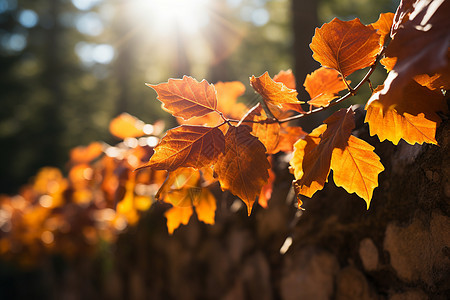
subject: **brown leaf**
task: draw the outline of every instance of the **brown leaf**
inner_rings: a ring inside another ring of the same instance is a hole
[[[217,100],[216,91],[213,85],[208,83],[206,80],[199,82],[188,76],[183,76],[183,79],[169,79],[168,83],[163,83],[156,85],[146,84],[158,93],[158,100],[162,102],[162,108],[166,110],[176,117],[180,117],[186,120],[195,117],[199,117],[217,110]]]
[[[401,1],[397,9],[393,19],[393,25],[391,31],[391,37],[395,37],[394,36],[401,24],[405,22],[408,18],[410,14],[414,9],[414,6],[420,1],[418,0],[401,0]]]
[[[316,28],[315,34],[310,45],[313,52],[313,58],[324,66],[337,70],[344,78],[357,70],[370,66],[375,62],[377,54],[381,51],[379,43],[380,36],[372,26],[365,26],[357,19],[349,21],[342,21],[335,18],[330,22],[323,25],[320,29]]]
[[[429,1],[421,0],[414,6],[414,10],[398,28],[392,40],[389,44],[386,50],[386,56],[392,58],[396,58],[396,64],[389,73],[384,83],[384,89],[377,95],[377,99],[383,106],[386,111],[389,107],[396,104],[396,99],[403,98],[402,94],[411,80],[417,75],[424,74],[432,74],[448,69],[448,50],[450,43],[450,18],[448,17],[450,12],[450,1]]]
[[[217,173],[221,188],[229,191],[240,198],[246,203],[248,210],[249,215],[253,205],[262,188],[266,183],[269,177],[267,169],[271,168],[265,154],[266,150],[263,144],[255,137],[250,134],[251,127],[241,125],[238,127],[230,126],[225,136],[225,153],[221,154],[217,162],[214,167],[215,172]]]
[[[294,75],[291,69],[289,69],[285,71],[284,70],[280,71],[277,75],[276,74],[273,78],[274,81],[283,83],[287,88],[294,90],[296,89],[296,80]]]
[[[380,45],[384,45],[385,43],[386,36],[390,33],[393,22],[394,14],[392,13],[383,13],[381,14],[380,14],[379,18],[376,22],[371,24],[373,28],[378,30],[377,32],[380,36]]]
[[[295,104],[300,104],[297,98],[297,91],[287,88],[283,83],[274,81],[269,75],[267,71],[259,77],[252,76],[250,79],[250,83],[257,93],[261,95],[266,103],[269,103],[281,107],[282,104],[290,103]]]
[[[346,89],[347,87],[341,76],[337,70],[322,67],[307,75],[304,84],[306,90],[309,94],[312,100],[307,103],[316,107],[326,106],[334,99],[338,97],[338,93],[342,90]]]
[[[347,145],[344,149],[336,148],[333,151],[331,161],[331,168],[333,171],[333,178],[336,185],[344,188],[349,193],[355,193],[366,201],[368,210],[374,189],[378,186],[378,174],[382,172],[384,168],[380,161],[380,158],[373,152],[374,147],[359,138],[350,135],[348,141]]]
[[[120,139],[124,139],[128,137],[139,137],[145,135],[144,129],[145,123],[137,118],[126,113],[122,113],[122,114],[118,116],[111,121],[109,125],[109,129],[112,134]]]
[[[263,143],[266,148],[268,154],[273,154],[276,147],[278,143],[280,134],[280,125],[277,123],[266,124],[254,123],[247,123],[244,121],[261,121],[267,119],[267,116],[259,103],[250,110],[240,123],[244,123],[244,124],[252,127],[251,133],[256,137]]]
[[[294,146],[294,153],[290,163],[294,170],[295,181],[296,189],[303,195],[310,197],[318,190],[322,189],[327,179],[330,169],[332,154],[335,148],[345,149],[348,140],[354,127],[354,112],[350,107],[348,110],[342,109],[338,111],[323,122],[326,124],[326,130],[324,125],[317,128],[303,140],[299,140]]]
[[[214,163],[225,148],[225,142],[223,133],[217,128],[187,125],[183,125],[169,130],[156,147],[155,152],[148,163],[138,169],[150,167],[154,169],[172,171],[180,167],[190,167],[198,169]]]

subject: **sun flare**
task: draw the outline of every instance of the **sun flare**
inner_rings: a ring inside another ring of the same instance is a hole
[[[208,4],[209,0],[138,0],[133,2],[133,15],[141,21],[145,22],[146,26],[151,26],[153,31],[162,34],[167,34],[171,33],[175,30],[180,30],[184,35],[197,34],[199,30],[209,23]]]

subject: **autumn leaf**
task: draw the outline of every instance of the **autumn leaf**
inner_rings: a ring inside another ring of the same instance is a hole
[[[283,104],[291,103],[292,104],[298,104],[302,103],[297,99],[297,91],[287,88],[283,83],[274,81],[269,75],[267,71],[259,77],[252,76],[250,79],[250,83],[257,93],[261,95],[266,103],[270,103],[279,107]]]
[[[280,82],[284,84],[287,88],[294,90],[296,89],[296,80],[294,75],[291,69],[289,69],[285,71],[283,70],[278,73],[278,74],[273,77],[273,80],[276,82]]]
[[[237,81],[232,81],[230,82],[217,82],[214,86],[216,90],[217,94],[217,111],[222,112],[224,116],[230,119],[241,119],[243,115],[245,115],[247,108],[244,103],[237,102],[238,97],[242,96],[245,91],[245,86],[241,82]],[[194,117],[188,120],[185,120],[181,118],[177,118],[178,123],[181,125],[185,124],[194,125],[215,126],[219,125],[223,121],[222,117],[218,114],[207,114],[200,117]]]
[[[380,36],[372,26],[365,26],[357,19],[349,21],[344,21],[334,18],[331,22],[324,24],[320,29],[316,27],[315,34],[310,45],[313,52],[313,58],[324,66],[337,70],[344,78],[351,74],[355,71],[370,66],[375,62],[377,54],[381,51],[379,43]]]
[[[161,187],[156,196],[159,200],[169,203],[174,206],[165,213],[167,221],[168,230],[170,234],[182,224],[187,224],[193,212],[194,206],[199,220],[209,224],[213,224],[215,215],[216,205],[216,200],[209,190],[200,186],[200,181],[201,177],[199,171],[189,168],[180,168],[175,171],[169,173],[164,183]]]
[[[187,125],[183,125],[169,130],[156,147],[155,152],[148,163],[138,168],[139,169],[150,167],[154,169],[172,171],[180,167],[190,167],[198,169],[214,163],[225,148],[225,141],[223,133],[216,127],[207,127]]]
[[[230,126],[225,136],[225,152],[219,155],[219,159],[213,168],[217,174],[222,189],[229,191],[243,200],[247,206],[249,216],[256,198],[260,193],[262,188],[266,183],[269,177],[267,169],[271,168],[265,154],[266,150],[263,144],[255,137],[250,134],[251,128],[242,125],[238,127]]]
[[[394,14],[392,13],[383,13],[381,14],[380,14],[379,18],[376,22],[371,24],[373,28],[378,30],[377,32],[380,36],[380,45],[384,45],[385,43],[386,36],[390,33],[393,22]]]
[[[166,110],[176,117],[180,117],[186,120],[195,117],[199,117],[217,110],[217,100],[216,91],[213,85],[208,83],[206,80],[199,82],[188,76],[183,76],[183,79],[169,79],[168,83],[163,83],[156,85],[146,84],[158,93],[158,100],[162,102],[162,108]]]
[[[273,190],[273,183],[274,185],[276,175],[275,174],[272,170],[273,169],[269,168],[269,177],[268,181],[263,187],[259,196],[258,201],[259,205],[264,208],[268,208],[268,201],[270,200]]]
[[[302,140],[299,140],[294,146],[294,152],[290,163],[294,170],[294,175],[296,179],[295,184],[300,194],[310,197],[318,190],[321,190],[327,180],[330,170],[332,154],[335,148],[345,149],[348,140],[354,127],[354,113],[350,106],[349,110],[341,109],[324,121],[325,125],[320,126]]]
[[[322,67],[307,75],[303,85],[310,96],[312,100],[308,101],[308,104],[312,105],[317,107],[326,106],[334,99],[338,97],[338,93],[342,90],[346,89],[347,87],[341,76],[337,70]]]
[[[431,90],[418,84],[418,83],[412,80],[406,85],[404,91],[392,92],[385,95],[396,98],[389,102],[396,103],[386,109],[385,105],[379,101],[380,93],[384,91],[383,85],[377,88],[366,106],[367,112],[365,122],[369,123],[370,135],[377,135],[381,141],[386,139],[397,145],[400,139],[402,139],[411,144],[420,143],[429,143],[436,144],[435,135],[437,127],[441,120],[437,112],[446,112],[448,109],[446,104],[444,95],[438,90]]]
[[[277,145],[273,153],[276,153],[280,151],[285,152],[292,152],[293,150],[293,144],[300,139],[304,138],[307,134],[308,133],[304,132],[302,128],[298,126],[281,126],[280,131],[280,137]]]
[[[272,124],[264,123],[247,123],[244,121],[261,121],[267,119],[267,116],[262,108],[260,103],[256,104],[240,122],[252,127],[251,134],[258,138],[264,145],[266,147],[267,153],[272,154],[276,147],[278,143],[280,134],[280,125],[277,123],[270,123]]]
[[[113,119],[110,123],[109,128],[110,132],[115,136],[121,139],[124,139],[130,137],[139,137],[145,135],[144,129],[145,123],[137,118],[126,113],[122,113],[122,114]],[[151,132],[146,133],[150,134]]]
[[[436,73],[431,76],[427,74],[416,75],[414,78],[415,81],[421,85],[426,87],[431,90],[441,89],[445,90],[449,90],[450,88],[450,70],[447,70],[441,73]]]
[[[377,99],[371,99],[371,101],[378,100],[386,111],[391,106],[396,104],[396,99],[403,98],[402,93],[406,90],[406,86],[415,75],[428,74],[432,74],[448,69],[448,50],[450,43],[450,19],[448,15],[450,11],[450,1],[427,1],[421,0],[414,6],[414,9],[397,29],[393,38],[386,49],[385,56],[391,58],[395,58],[396,62],[389,73],[384,83],[384,89],[377,95]]]
[[[72,163],[87,163],[91,161],[100,156],[103,152],[103,147],[101,143],[99,142],[92,142],[92,143],[85,147],[81,146],[76,147],[71,150],[70,153],[70,159]]]
[[[437,122],[426,119],[423,113],[416,116],[406,113],[400,114],[393,108],[383,112],[383,106],[375,101],[366,106],[367,113],[366,114],[365,122],[369,123],[370,136],[377,135],[380,141],[388,140],[397,145],[401,138],[410,144],[419,143],[417,144],[428,143],[437,144],[435,137]]]
[[[333,151],[331,161],[331,168],[333,171],[333,179],[336,185],[344,188],[349,193],[355,193],[366,201],[368,210],[373,193],[373,191],[378,185],[378,174],[382,172],[384,168],[380,161],[380,158],[373,152],[374,147],[362,140],[354,136],[350,135],[348,140],[347,145],[344,149],[336,148]]]

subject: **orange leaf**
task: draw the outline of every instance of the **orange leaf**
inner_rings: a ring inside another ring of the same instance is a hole
[[[117,137],[123,139],[130,137],[139,137],[145,135],[144,129],[145,123],[137,118],[126,113],[122,113],[122,114],[118,116],[111,121],[109,125],[109,129],[112,134]]]
[[[381,141],[388,139],[396,145],[401,138],[411,144],[417,143],[422,144],[423,142],[436,144],[435,135],[436,129],[440,122],[440,118],[436,112],[446,112],[447,108],[444,95],[438,90],[433,91],[420,85],[416,82],[412,80],[400,91],[390,91],[380,100],[380,95],[387,90],[382,85],[375,90],[366,107],[367,112],[365,122],[368,122],[371,135],[377,134]],[[387,108],[384,101],[393,104]]]
[[[296,89],[296,80],[294,75],[291,69],[289,69],[285,71],[284,70],[280,71],[277,75],[276,74],[273,78],[274,81],[283,83],[287,88],[294,90]]]
[[[97,142],[93,142],[86,147],[80,146],[73,148],[70,152],[70,158],[71,162],[78,163],[87,163],[93,160],[99,156],[103,151],[103,147],[101,143]]]
[[[268,208],[268,202],[271,197],[273,189],[273,185],[275,180],[275,174],[270,167],[269,172],[269,177],[268,181],[263,187],[259,196],[258,201],[259,205],[264,208]]]
[[[336,70],[322,67],[307,75],[304,84],[306,90],[309,94],[312,100],[307,103],[317,107],[326,106],[334,99],[338,97],[338,93],[342,90],[348,88],[340,75]]]
[[[171,79],[166,83],[155,85],[146,84],[158,93],[158,100],[162,102],[162,108],[168,111],[173,115],[187,120],[193,117],[199,117],[217,110],[217,100],[216,91],[213,85],[208,83],[206,80],[199,82],[188,76],[183,76],[183,79]]]
[[[238,103],[237,100],[238,97],[244,94],[245,90],[245,86],[241,82],[237,81],[233,81],[231,82],[219,82],[214,84],[217,94],[217,110],[223,113],[225,117],[232,119],[241,119],[242,116],[246,114],[247,108],[244,103]],[[221,123],[223,120],[219,114],[207,114],[200,117],[194,117],[186,121],[180,118],[177,118],[178,123],[181,124],[215,126]]]
[[[381,51],[379,43],[380,36],[372,26],[365,26],[357,19],[349,21],[342,21],[335,18],[330,22],[323,25],[320,29],[316,27],[315,34],[310,45],[313,52],[313,58],[324,66],[332,68],[338,71],[344,78],[357,70],[370,66],[375,62],[377,54]]]
[[[190,206],[188,207],[173,207],[166,211],[164,215],[166,217],[167,221],[168,233],[172,234],[176,228],[177,228],[182,224],[186,225],[189,221],[190,217],[191,217],[193,212],[193,208]]]
[[[302,103],[297,99],[297,91],[287,88],[283,83],[274,81],[269,75],[267,71],[264,74],[259,77],[252,76],[250,79],[250,83],[257,93],[261,95],[266,103],[269,103],[281,107],[282,104],[290,103],[294,104],[298,104]]]
[[[384,45],[386,37],[390,32],[393,22],[394,14],[392,13],[384,13],[380,14],[379,18],[376,22],[371,24],[373,28],[378,30],[377,32],[380,36],[380,45]]]
[[[280,130],[280,125],[277,123],[268,124],[252,123],[247,123],[244,121],[259,121],[267,119],[266,115],[259,102],[250,110],[240,123],[244,123],[247,125],[251,125],[252,129],[251,133],[261,141],[264,145],[266,147],[267,153],[271,154],[275,153],[273,151],[277,145],[279,140]]]
[[[255,137],[250,134],[250,127],[246,126],[240,126],[238,127],[230,126],[225,136],[225,142],[226,148],[224,153],[220,155],[218,160],[214,167],[214,169],[217,174],[222,189],[226,189],[240,198],[246,203],[248,210],[249,216],[256,197],[260,194],[262,188],[266,183],[269,177],[267,169],[271,168],[265,154],[266,150],[263,144]]]
[[[225,142],[223,133],[217,128],[187,125],[183,125],[169,130],[156,147],[155,152],[148,163],[137,169],[149,167],[159,170],[165,170],[172,171],[180,167],[190,167],[198,169],[214,163],[218,157],[225,149]]]
[[[433,90],[439,89],[448,90],[450,89],[450,70],[446,70],[441,73],[436,73],[432,76],[431,76],[427,74],[416,75],[414,78],[415,81],[421,85]]]
[[[427,143],[437,144],[435,137],[437,122],[426,119],[423,113],[416,116],[407,113],[399,114],[396,109],[391,108],[384,112],[383,111],[383,106],[376,101],[375,101],[366,106],[367,114],[366,112],[365,122],[369,124],[370,135],[377,135],[381,141],[388,140],[397,145],[400,139],[403,139],[410,144],[420,143],[418,144]]]
[[[382,172],[384,168],[380,161],[380,158],[373,152],[374,147],[359,138],[349,135],[348,144],[344,149],[336,148],[333,150],[331,162],[331,168],[333,171],[333,178],[336,185],[344,188],[349,193],[355,193],[366,201],[368,210],[374,189],[378,186],[378,174]]]
[[[315,129],[310,135],[306,136],[304,140],[299,140],[294,146],[294,153],[290,163],[294,170],[294,175],[296,179],[295,184],[297,191],[303,195],[310,197],[318,190],[322,189],[327,179],[330,170],[332,154],[335,148],[345,149],[348,140],[352,130],[355,126],[354,121],[354,112],[350,107],[348,110],[342,109],[338,111],[324,121],[326,128],[322,125]]]
[[[280,136],[279,141],[273,153],[276,153],[280,151],[285,152],[292,152],[293,150],[293,146],[297,140],[304,138],[307,134],[308,133],[305,133],[301,127],[297,126],[289,126],[287,127],[281,127]]]

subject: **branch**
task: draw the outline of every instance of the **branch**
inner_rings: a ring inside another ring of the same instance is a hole
[[[361,81],[352,89],[348,84],[349,92],[335,101],[329,103],[328,105],[317,108],[304,113],[300,114],[290,117],[284,119],[278,120],[274,118],[270,118],[263,120],[258,121],[250,120],[246,120],[242,122],[253,123],[269,124],[274,123],[283,123],[302,118],[306,116],[314,114],[329,108],[336,105],[341,102],[355,95],[365,82],[370,82],[370,77],[375,70],[380,59],[384,53],[385,49],[384,47],[378,55],[376,61],[372,64],[370,68]],[[227,121],[235,123],[240,122],[237,120],[230,119]]]

